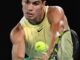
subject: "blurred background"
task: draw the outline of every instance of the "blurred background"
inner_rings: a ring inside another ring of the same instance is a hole
[[[12,44],[10,40],[10,36],[9,35],[11,30],[19,21],[23,15],[21,5],[21,0],[1,0],[0,4],[1,3],[0,7],[1,5],[0,10],[0,60],[11,60],[11,52]],[[79,37],[80,37],[80,31],[79,33],[80,29],[80,21],[79,23],[80,18],[79,14],[80,14],[79,0],[47,0],[46,5],[58,5],[62,7],[63,8],[66,15],[68,19],[68,22],[70,26],[70,28],[76,31]]]

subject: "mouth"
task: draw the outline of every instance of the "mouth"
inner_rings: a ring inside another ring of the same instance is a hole
[[[33,15],[34,14],[28,12],[26,13],[28,17],[32,17]]]

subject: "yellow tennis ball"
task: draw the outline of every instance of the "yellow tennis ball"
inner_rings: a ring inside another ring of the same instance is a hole
[[[37,41],[35,45],[35,49],[37,52],[41,52],[46,51],[47,47],[47,46],[44,42],[40,41],[38,43]]]

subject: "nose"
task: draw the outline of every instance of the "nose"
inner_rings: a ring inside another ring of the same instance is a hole
[[[27,5],[28,12],[29,11],[33,11],[33,5],[31,3]]]

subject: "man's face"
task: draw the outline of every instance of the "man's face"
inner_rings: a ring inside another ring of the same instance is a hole
[[[36,20],[40,18],[42,14],[43,8],[44,10],[45,2],[42,2],[42,0],[22,0],[22,7],[24,16],[29,20]]]

